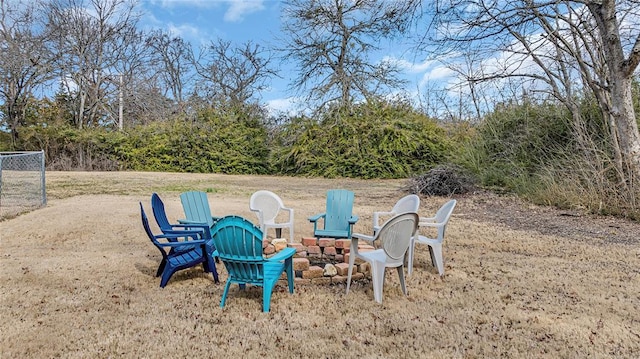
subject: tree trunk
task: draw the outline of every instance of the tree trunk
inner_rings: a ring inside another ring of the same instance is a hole
[[[614,78],[612,73],[612,102],[611,115],[615,120],[617,127],[619,138],[618,138],[623,157],[624,163],[628,168],[629,174],[634,175],[636,179],[640,179],[640,136],[638,127],[635,116],[631,87],[631,78]]]
[[[615,120],[618,136],[618,140],[624,163],[628,168],[627,181],[631,181],[633,177],[640,180],[640,135],[636,121],[632,98],[632,75],[640,60],[640,37],[637,41],[627,60],[623,51],[618,22],[616,15],[616,2],[612,0],[590,2],[586,4],[595,20],[602,40],[610,83],[611,101],[610,115]]]

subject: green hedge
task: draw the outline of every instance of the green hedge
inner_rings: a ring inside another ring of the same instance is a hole
[[[130,130],[126,140],[117,150],[116,156],[123,164],[124,169],[147,171],[165,171],[240,174],[269,174],[269,165],[268,160],[269,150],[266,143],[266,131],[259,121],[242,119],[232,114],[220,114],[210,110],[199,114],[196,122],[186,121],[158,122]]]
[[[240,109],[202,110],[193,120],[177,119],[128,128],[123,132],[101,128],[77,129],[61,122],[49,127],[45,122],[21,129],[22,150],[46,150],[48,169],[63,170],[121,170],[249,174],[276,174],[333,177],[374,178],[403,178],[422,173],[442,162],[452,148],[443,129],[436,122],[417,112],[408,105],[381,103],[354,106],[351,110],[333,109],[321,116],[320,120],[298,118],[268,129],[263,120]]]
[[[339,108],[331,110],[319,121],[307,118],[298,118],[286,126],[279,135],[278,145],[273,154],[273,162],[278,171],[285,174],[330,177],[376,178],[404,178],[426,171],[444,160],[451,146],[447,140],[443,129],[437,126],[436,122],[417,112],[407,105],[380,102],[372,104],[362,104],[350,109]]]

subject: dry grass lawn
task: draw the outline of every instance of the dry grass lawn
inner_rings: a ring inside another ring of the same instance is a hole
[[[444,248],[446,275],[441,279],[430,263],[427,248],[418,248],[415,272],[407,281],[409,296],[402,295],[395,271],[387,271],[382,305],[375,304],[370,281],[357,282],[347,297],[344,285],[298,285],[291,296],[283,286],[274,293],[270,313],[261,313],[261,289],[253,287],[241,292],[233,286],[224,309],[218,307],[227,275],[222,265],[218,267],[222,283],[217,285],[199,267],[175,274],[164,290],[154,276],[160,257],[140,227],[139,200],[150,211],[150,194],[157,191],[165,202],[171,220],[182,217],[178,193],[194,189],[208,191],[213,215],[237,214],[255,220],[247,205],[252,192],[259,189],[271,189],[296,211],[296,238],[312,234],[307,216],[323,211],[326,189],[347,188],[356,192],[355,213],[361,216],[355,231],[370,233],[371,212],[390,208],[402,195],[403,181],[374,181],[235,176],[207,174],[47,172],[48,206],[0,223],[0,358],[184,358],[338,358],[349,357],[382,358],[640,358],[640,241],[640,224],[621,221],[615,225],[603,225],[600,231],[570,231],[599,219],[556,215],[553,225],[566,230],[546,231],[552,224],[542,221],[532,228],[509,225],[504,216],[529,217],[546,210],[525,204],[520,210],[489,212],[503,203],[476,196],[460,197],[449,226]],[[448,199],[424,197],[419,214],[429,215]]]

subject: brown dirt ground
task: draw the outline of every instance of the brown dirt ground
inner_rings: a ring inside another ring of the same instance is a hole
[[[413,276],[407,278],[408,296],[402,295],[395,271],[387,271],[382,305],[375,304],[370,281],[356,282],[348,296],[343,285],[297,285],[292,295],[280,286],[273,295],[270,313],[261,313],[261,288],[231,289],[225,309],[219,307],[223,286],[197,268],[175,274],[165,289],[158,288],[159,279],[154,277],[160,256],[141,229],[138,200],[150,211],[149,196],[154,190],[164,199],[170,219],[182,217],[178,193],[193,189],[208,191],[213,215],[237,214],[256,220],[248,208],[248,198],[257,189],[270,189],[296,210],[295,238],[312,234],[306,217],[323,210],[326,189],[346,188],[356,191],[355,213],[361,216],[354,230],[369,234],[372,211],[388,209],[403,195],[404,181],[374,181],[189,174],[118,172],[47,172],[48,206],[0,223],[0,358],[216,357],[385,358],[482,358],[486,357],[583,358],[640,358],[640,223],[531,205],[512,197],[481,193],[460,197],[449,226],[444,247],[446,276],[440,278],[430,263],[427,248],[418,248]],[[420,215],[431,215],[448,198],[422,197]],[[227,274],[221,264],[218,268],[223,284]]]

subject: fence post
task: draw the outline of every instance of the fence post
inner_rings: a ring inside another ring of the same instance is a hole
[[[42,206],[46,206],[47,203],[46,190],[45,167],[45,157],[44,150],[40,150],[41,156],[41,178],[42,198]]]

